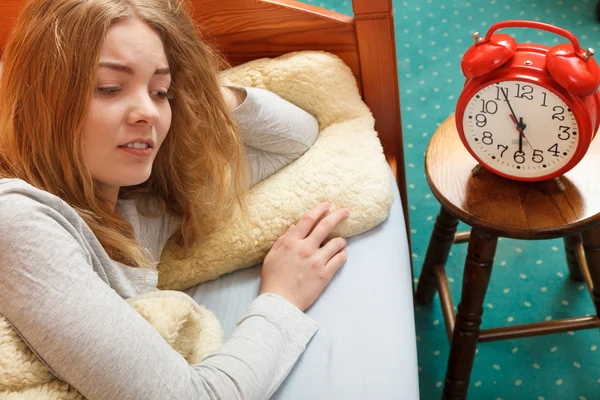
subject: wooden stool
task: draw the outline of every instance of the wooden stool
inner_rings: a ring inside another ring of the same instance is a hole
[[[464,147],[457,133],[454,116],[450,116],[437,130],[430,141],[426,155],[426,176],[431,190],[441,204],[441,210],[435,224],[416,292],[416,300],[421,303],[430,304],[438,288],[448,336],[451,346],[442,399],[466,399],[477,343],[483,342],[600,327],[600,294],[596,288],[600,288],[600,226],[596,227],[600,222],[600,139],[595,140],[586,156],[575,168],[562,177],[563,192],[555,181],[536,183],[523,183],[502,178],[486,170],[481,170],[475,177],[472,172],[477,162]],[[499,237],[533,240],[564,237],[570,276],[576,280],[585,280],[590,291],[596,310],[596,316],[571,318],[509,327],[480,330],[483,312],[483,303],[490,278],[497,242]],[[452,243],[469,242],[464,272],[461,298],[456,317],[444,269]],[[459,219],[472,227],[471,232],[455,233]]]

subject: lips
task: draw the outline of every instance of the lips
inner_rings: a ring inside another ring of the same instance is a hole
[[[130,155],[137,157],[142,157],[146,158],[152,156],[153,152],[153,149],[149,147],[143,148],[134,148],[123,146],[119,146],[119,150]]]
[[[124,144],[119,146],[121,148],[133,148],[127,145],[139,143],[140,144],[146,144],[150,149],[154,148],[154,141],[151,139],[141,138],[137,138],[135,139],[130,141]]]

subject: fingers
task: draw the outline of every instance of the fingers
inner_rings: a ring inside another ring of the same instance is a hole
[[[324,265],[338,253],[345,248],[346,244],[346,240],[341,237],[336,237],[327,242],[319,251],[319,255]]]
[[[324,202],[326,203],[321,203],[309,211],[303,216],[294,229],[293,236],[302,239],[306,238],[317,223],[327,212],[329,209],[329,202]]]
[[[330,278],[335,274],[339,268],[343,265],[347,258],[347,252],[346,248],[344,248],[336,254],[326,263],[325,268]]]
[[[348,209],[339,209],[334,212],[330,215],[324,218],[318,224],[313,230],[310,234],[310,239],[316,243],[316,244],[320,245],[337,226],[347,218],[350,212]]]

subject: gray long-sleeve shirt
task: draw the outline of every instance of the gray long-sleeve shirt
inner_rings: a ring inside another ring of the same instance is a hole
[[[317,329],[315,323],[285,299],[271,294],[262,294],[251,304],[232,335],[216,353],[191,366],[161,338],[154,328],[126,303],[124,299],[156,288],[157,274],[153,271],[128,267],[111,260],[87,225],[69,205],[56,196],[40,190],[19,179],[0,179],[0,313],[6,317],[29,346],[57,377],[69,383],[90,399],[268,399],[278,388]],[[315,118],[265,90],[247,89],[247,99],[232,114],[242,128],[253,183],[258,182],[301,155],[315,140],[318,129]],[[168,237],[177,226],[177,221],[167,216],[151,220],[137,212],[134,200],[118,202],[117,211],[132,224],[137,239],[157,260]]]

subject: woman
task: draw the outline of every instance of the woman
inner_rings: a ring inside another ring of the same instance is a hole
[[[313,117],[272,94],[257,89],[219,88],[213,55],[200,40],[188,15],[178,0],[32,0],[27,3],[3,55],[4,63],[0,90],[0,310],[54,375],[72,385],[88,399],[194,399],[266,399],[277,389],[317,329],[303,312],[314,302],[346,257],[344,239],[337,238],[324,243],[327,236],[350,212],[343,208],[324,218],[328,204],[320,204],[277,240],[262,266],[260,295],[250,306],[234,334],[216,354],[191,367],[169,347],[146,321],[127,305],[124,299],[156,288],[157,274],[153,268],[167,239],[173,234],[185,248],[214,229],[243,188],[268,176],[301,155],[316,140],[317,124]]]

